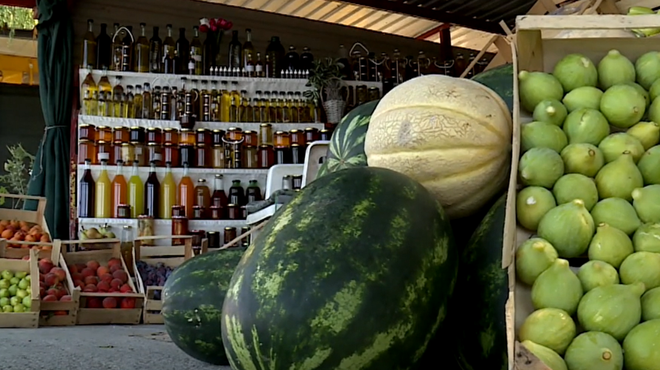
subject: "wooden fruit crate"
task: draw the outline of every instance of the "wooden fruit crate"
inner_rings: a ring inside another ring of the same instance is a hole
[[[80,294],[80,302],[76,324],[81,325],[106,324],[127,324],[134,325],[140,323],[144,301],[144,296],[130,278],[130,271],[121,253],[121,242],[117,239],[105,239],[101,240],[73,241],[61,241],[62,247],[62,255],[67,265],[78,264],[84,264],[93,260],[98,262],[102,265],[106,265],[111,258],[120,259],[122,268],[129,276],[127,283],[132,289],[134,293],[87,292],[83,290]],[[87,308],[88,301],[94,299],[102,299],[109,297],[119,300],[127,298],[135,300],[134,308]],[[95,246],[96,250],[76,251],[71,252],[67,250],[74,250],[91,244]]]
[[[532,121],[531,115],[521,109],[517,75],[522,70],[552,72],[555,64],[566,55],[573,53],[580,53],[590,58],[596,64],[612,49],[616,49],[634,62],[636,58],[649,51],[657,50],[658,37],[638,38],[632,36],[631,29],[660,28],[660,17],[653,15],[625,16],[620,15],[583,15],[579,16],[521,16],[517,18],[517,35],[513,44],[514,70],[514,122],[511,173],[508,191],[503,251],[503,267],[508,269],[511,295],[507,305],[507,323],[509,342],[509,369],[532,370],[550,370],[516,342],[517,329],[533,310],[530,288],[516,283],[515,274],[515,252],[517,247],[532,236],[530,232],[517,225],[516,207],[517,183],[517,172],[520,154],[520,125]],[[596,38],[583,31],[603,30],[601,37]],[[562,38],[556,37],[562,30],[567,32],[561,32]],[[613,34],[608,38],[607,33]]]
[[[161,263],[172,268],[176,268],[184,262],[194,256],[192,245],[192,236],[156,236],[152,237],[147,237],[137,238],[134,243],[134,261],[142,261],[150,265]],[[162,302],[161,298],[156,296],[162,294],[163,286],[147,286],[139,274],[136,269],[136,280],[141,287],[141,291],[145,293],[145,303],[143,313],[143,322],[146,324],[163,324],[163,318],[161,313],[162,307]],[[152,244],[160,244],[155,241],[170,241],[175,238],[184,240],[184,245],[155,246]],[[200,253],[207,253],[207,243],[202,243],[202,248]],[[147,241],[149,245],[144,245]]]
[[[31,279],[30,289],[31,301],[31,307],[29,312],[16,313],[14,312],[8,313],[0,312],[0,328],[37,328],[39,323],[40,300],[39,297],[39,271],[37,265],[37,255],[32,251],[29,259],[25,260],[9,259],[0,259],[0,271],[9,270],[13,272],[21,271],[30,273]],[[6,243],[6,240],[0,240],[0,243]]]
[[[53,242],[31,242],[7,240],[7,243],[0,244],[0,258],[17,259],[21,259],[30,255],[30,250],[32,249],[36,251],[38,258],[51,258],[53,247]]]
[[[48,251],[53,248],[48,227],[45,221],[44,214],[46,206],[46,198],[33,196],[9,194],[4,194],[0,193],[0,199],[4,199],[5,207],[12,207],[15,202],[31,200],[37,201],[37,207],[36,211],[30,211],[21,209],[5,208],[0,208],[0,237],[9,225],[17,230],[23,227],[27,227],[22,231],[29,232],[28,228],[35,225],[40,227],[45,240],[24,241],[10,240],[0,250],[0,258],[22,258],[28,255],[27,249],[34,248],[40,250]],[[45,256],[49,253],[40,253],[41,257]],[[10,236],[5,235],[4,238],[9,240]]]
[[[62,268],[66,274],[66,279],[65,286],[68,292],[71,297],[71,301],[59,301],[55,302],[45,301],[41,301],[40,306],[41,311],[39,321],[39,326],[71,326],[76,324],[77,316],[79,308],[81,289],[74,286],[72,276],[65,261],[61,252],[61,240],[55,240],[52,251],[49,251],[49,256],[43,257],[41,256],[48,251],[41,251],[37,252],[39,259],[46,258],[50,259],[54,266]]]

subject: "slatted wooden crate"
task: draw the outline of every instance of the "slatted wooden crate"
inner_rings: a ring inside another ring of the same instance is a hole
[[[39,324],[39,313],[40,309],[39,290],[39,271],[37,265],[37,257],[34,250],[27,260],[17,259],[8,259],[0,258],[0,271],[23,272],[29,273],[30,277],[30,295],[31,297],[30,308],[28,312],[0,312],[0,328],[37,328]],[[6,243],[6,240],[2,239],[0,244]]]
[[[49,255],[52,248],[52,242],[47,224],[45,221],[44,214],[47,202],[46,198],[33,196],[9,194],[4,194],[0,193],[0,199],[4,200],[6,206],[12,207],[17,202],[31,200],[37,202],[37,207],[35,211],[10,208],[0,208],[0,236],[9,241],[0,248],[0,258],[15,258],[19,259],[28,255],[28,249],[33,248],[39,250],[39,256],[42,258]],[[11,239],[12,233],[4,231],[11,228],[14,231],[22,230],[25,235],[18,240]],[[37,234],[31,232],[32,226],[37,226],[42,231]],[[26,235],[31,235],[27,239],[38,237],[39,240],[29,240],[25,241]],[[44,241],[42,241],[38,234],[44,234]]]
[[[71,301],[41,301],[40,306],[40,313],[39,326],[71,326],[76,324],[80,301],[81,288],[74,286],[72,276],[67,266],[61,253],[61,240],[54,240],[52,251],[38,251],[39,259],[46,258],[50,259],[53,265],[59,267],[65,271],[66,277],[64,285],[68,293],[71,297]],[[46,252],[51,252],[45,257],[40,257]],[[37,267],[41,270],[39,262]]]

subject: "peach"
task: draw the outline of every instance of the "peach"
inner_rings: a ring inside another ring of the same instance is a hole
[[[135,298],[130,297],[126,297],[121,300],[120,307],[123,309],[130,309],[135,308]]]
[[[117,307],[117,300],[114,298],[112,297],[108,297],[104,299],[102,303],[103,307],[107,309],[112,309]]]
[[[24,240],[27,242],[35,242],[38,240],[32,235],[28,235],[30,234],[26,235]]]
[[[109,268],[104,266],[101,266],[96,270],[97,276],[101,277],[101,276],[105,274],[109,274],[110,272]]]
[[[77,268],[78,272],[81,272],[82,274],[82,270],[86,268],[87,266],[85,264],[79,263],[80,264],[75,264],[76,268]]]
[[[97,292],[97,288],[96,285],[92,284],[88,284],[84,287],[83,292]]]
[[[80,289],[84,289],[85,285],[83,281],[81,280],[76,280],[75,279],[74,284],[75,287],[79,287]]]
[[[88,298],[86,303],[87,308],[102,308],[103,306],[102,301],[101,299],[97,297],[92,297],[94,298]]]
[[[51,288],[46,290],[46,295],[52,295],[57,297],[59,293],[58,294],[59,290],[54,288]]]
[[[100,280],[103,281],[107,282],[109,285],[112,282],[113,278],[113,276],[111,274],[107,273],[100,276]]]
[[[117,279],[113,279],[110,284],[112,288],[116,289],[118,292],[119,290],[123,284],[123,283],[121,280]]]
[[[84,280],[84,276],[81,273],[77,272],[76,273],[72,273],[72,278],[74,281],[77,280]]]
[[[133,289],[127,284],[125,284],[121,287],[120,292],[125,293],[132,293],[133,291]]]
[[[113,277],[120,280],[124,283],[127,283],[129,277],[127,273],[125,271],[121,270],[118,270],[113,273]]]
[[[61,301],[72,301],[72,297],[69,295],[65,295],[63,296],[58,300]]]
[[[2,238],[6,239],[10,239],[13,237],[14,233],[15,232],[11,229],[5,229],[0,235]]]
[[[56,274],[59,280],[60,281],[66,281],[66,273],[64,269],[57,267],[53,267],[50,272],[51,273]]]
[[[59,299],[64,296],[65,296],[67,292],[66,291],[66,290],[62,288],[63,289],[58,289],[56,293],[56,297],[58,297],[58,299]]]
[[[51,240],[49,234],[42,234],[39,241],[45,243],[51,242]]]
[[[54,295],[47,295],[41,300],[44,301],[49,302],[53,302],[58,301],[57,297]]]
[[[98,283],[97,288],[99,292],[108,292],[110,288],[110,284],[104,281],[102,281]]]
[[[58,276],[52,273],[47,273],[44,278],[44,283],[48,286],[53,286],[60,282]]]
[[[40,297],[42,297],[43,298],[46,294],[46,289],[44,287],[40,287]]]
[[[87,262],[87,267],[95,271],[100,267],[100,266],[99,262],[98,262],[94,260]]]
[[[96,276],[95,270],[85,267],[81,272],[81,274],[85,277],[92,276]]]
[[[67,267],[69,271],[72,275],[79,272],[79,271],[76,265],[67,265]]]
[[[117,258],[111,258],[108,262],[107,264],[110,268],[115,265],[121,267],[122,265],[121,260]]]
[[[89,284],[97,284],[98,282],[98,278],[94,276],[88,276],[83,279],[85,280],[83,280],[86,285]]]
[[[39,270],[41,273],[45,274],[49,273],[54,266],[51,260],[46,258],[42,258],[44,259],[39,260],[38,264]]]
[[[58,311],[54,311],[53,315],[56,316],[64,316],[68,315],[68,311],[65,311],[62,310]]]
[[[112,265],[110,268],[110,272],[113,273],[116,271],[123,270],[122,266],[118,265]]]

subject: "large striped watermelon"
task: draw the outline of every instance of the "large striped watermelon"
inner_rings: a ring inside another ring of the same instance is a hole
[[[396,172],[380,168],[360,167],[332,173],[311,183],[277,213],[246,252],[232,278],[223,309],[222,334],[229,361],[234,370],[362,370],[411,369],[423,354],[429,341],[444,320],[457,273],[458,253],[454,246],[449,220],[431,194],[416,182]]]
[[[513,64],[506,64],[496,67],[476,75],[471,79],[488,87],[498,94],[506,103],[511,112],[513,109]]]
[[[163,290],[163,304],[162,313],[166,330],[174,343],[187,354],[201,361],[217,365],[229,365],[224,350],[220,329],[222,306],[230,280],[236,266],[244,253],[245,248],[233,248],[212,252],[196,256],[180,265],[167,280]]]

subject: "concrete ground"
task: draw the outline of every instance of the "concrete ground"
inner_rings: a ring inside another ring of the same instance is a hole
[[[56,328],[49,327],[36,329],[0,329],[0,370],[78,369],[117,370],[137,369],[142,370],[204,370],[208,369],[221,370],[232,370],[228,367],[217,367],[197,361],[180,350],[171,342],[162,325],[143,325],[139,326],[80,326]]]

